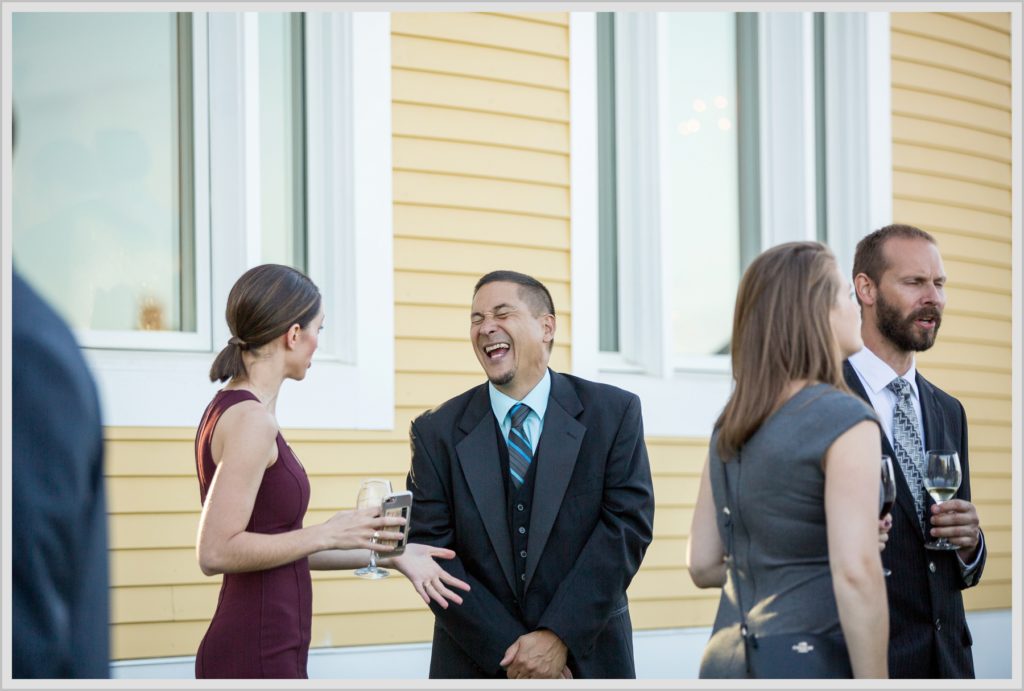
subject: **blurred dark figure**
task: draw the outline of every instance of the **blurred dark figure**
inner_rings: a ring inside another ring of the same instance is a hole
[[[108,560],[103,465],[103,439],[97,391],[79,347],[67,325],[16,272],[12,271],[12,603],[12,677],[17,678],[105,678],[109,676]]]

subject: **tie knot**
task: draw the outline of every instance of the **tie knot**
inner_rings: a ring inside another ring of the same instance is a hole
[[[901,377],[897,377],[888,384],[887,388],[888,388],[899,397],[909,397],[912,392],[911,391],[910,385],[906,380]]]
[[[522,429],[524,423],[526,418],[531,411],[530,407],[520,401],[514,405],[510,411],[512,426],[513,428]]]

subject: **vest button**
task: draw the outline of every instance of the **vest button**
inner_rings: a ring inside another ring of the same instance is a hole
[[[938,617],[935,621],[935,626],[936,630],[941,630],[941,621]]]
[[[526,528],[521,526],[518,529],[519,534],[525,534],[526,532]]]
[[[935,573],[937,569],[936,570],[936,566],[934,562],[929,562],[929,566],[928,567],[931,573]]]
[[[524,506],[522,503],[518,503],[520,504],[517,504],[517,510],[521,512],[524,511]]]
[[[527,554],[527,551],[525,550],[521,550],[520,553],[520,557],[522,558],[526,558]]]
[[[525,581],[525,573],[524,573],[520,575],[521,581]]]

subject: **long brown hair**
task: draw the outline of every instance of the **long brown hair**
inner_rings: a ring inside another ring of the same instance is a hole
[[[254,351],[282,335],[295,323],[305,329],[320,312],[321,295],[315,284],[304,274],[290,267],[276,264],[264,264],[249,269],[236,282],[229,293],[225,315],[232,336],[227,345],[217,356],[210,370],[210,381],[223,381],[248,374],[242,356],[242,351]]]
[[[842,372],[842,355],[831,326],[830,316],[839,288],[835,257],[827,247],[818,242],[789,242],[766,250],[753,261],[743,275],[737,293],[732,336],[732,371],[735,384],[732,394],[715,425],[718,431],[717,452],[723,460],[731,459],[780,404],[787,385],[794,380],[807,380],[827,383],[847,391]]]

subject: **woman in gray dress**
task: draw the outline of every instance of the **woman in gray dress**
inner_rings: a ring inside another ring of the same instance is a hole
[[[830,250],[818,242],[797,242],[777,246],[761,254],[746,271],[739,286],[734,317],[732,349],[733,393],[716,423],[702,477],[690,535],[687,566],[698,587],[724,587],[712,633],[699,669],[701,678],[748,677],[737,602],[741,602],[749,631],[759,637],[784,633],[813,633],[844,639],[855,677],[887,677],[888,608],[879,550],[880,538],[878,518],[880,435],[874,412],[846,389],[842,374],[842,359],[862,348],[859,310]],[[724,562],[729,535],[722,507],[731,506],[734,570]]]

